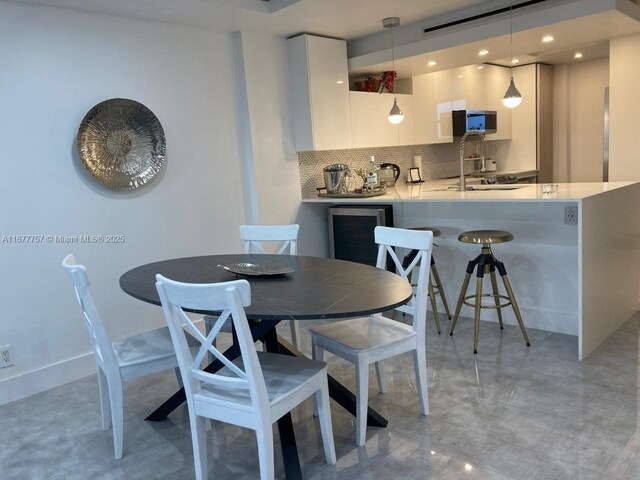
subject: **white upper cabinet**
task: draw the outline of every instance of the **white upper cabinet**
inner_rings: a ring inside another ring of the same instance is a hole
[[[386,146],[408,145],[414,143],[414,113],[413,96],[406,94],[396,94],[398,105],[404,114],[404,119],[400,124],[394,125],[389,122],[388,115],[393,105],[394,95],[385,93],[381,94],[365,92],[350,91],[351,121],[353,148],[381,147]]]
[[[512,136],[511,123],[511,114],[512,110],[504,106],[502,100],[509,84],[510,76],[510,70],[507,68],[489,65],[485,65],[484,71],[486,82],[486,110],[493,110],[497,112],[497,133],[485,136],[487,140],[497,140],[510,139]]]
[[[433,83],[433,97],[431,100],[429,108],[430,114],[434,119],[436,126],[436,134],[430,143],[448,143],[453,141],[452,115],[451,113],[454,108],[453,102],[452,79],[452,71],[446,70],[431,74]]]
[[[522,103],[517,107],[511,110],[512,129],[511,144],[505,166],[510,170],[537,170],[537,99],[536,82],[537,66],[533,64],[512,69],[516,85],[522,96]]]
[[[497,110],[498,122],[498,133],[487,135],[487,139],[496,140],[511,138],[511,111],[502,105],[502,98],[508,85],[510,69],[488,65],[478,68],[478,64],[436,72],[413,77],[413,90],[415,114],[415,144],[431,144],[453,142],[451,110]]]
[[[348,65],[345,41],[303,34],[288,40],[288,50],[295,142],[296,151],[344,149],[352,148],[349,90]]]
[[[416,144],[427,144],[436,143],[438,138],[438,126],[434,96],[434,78],[432,74],[425,74],[413,77],[414,120],[414,135]]]
[[[453,141],[453,125],[451,121],[451,112],[453,105],[451,101],[452,95],[451,70],[447,70],[439,72],[423,74],[413,77],[413,101],[415,118],[414,122],[415,144],[440,143],[449,143]]]
[[[471,65],[459,68],[450,71],[450,76],[452,95],[453,110],[485,110],[487,98],[486,87],[486,82],[484,73],[484,69],[479,69],[477,65]]]

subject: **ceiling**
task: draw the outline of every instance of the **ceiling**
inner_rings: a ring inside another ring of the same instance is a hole
[[[382,18],[400,15],[404,24],[442,15],[458,10],[489,3],[485,0],[313,0],[91,0],[10,0],[15,2],[69,8],[83,11],[109,14],[163,22],[222,29],[230,31],[247,30],[287,36],[305,32],[351,40],[380,31]],[[506,0],[491,0],[502,3]]]
[[[402,24],[397,33],[395,68],[401,78],[471,64],[489,63],[510,65],[508,14],[481,23],[485,33],[475,38],[470,33],[475,27],[463,25],[436,33],[444,38],[455,36],[455,40],[438,42],[438,37],[420,35],[421,27],[431,24],[436,25],[509,5],[511,0],[216,0],[0,0],[57,7],[157,21],[233,31],[246,30],[285,36],[306,32],[349,40],[350,50],[369,49],[371,54],[350,56],[350,75],[355,76],[393,69],[387,31],[382,28],[381,19],[391,16],[400,16]],[[608,57],[608,40],[613,37],[640,31],[640,22],[613,9],[553,23],[553,6],[575,13],[581,6],[587,11],[591,5],[621,4],[612,0],[549,0],[532,9],[532,16],[546,15],[535,29],[525,25],[514,29],[513,50],[521,65],[533,62],[562,63]],[[541,41],[542,35],[553,34],[556,40],[546,44]],[[584,54],[582,60],[574,60],[573,56],[578,49]],[[483,48],[490,52],[483,58],[477,54]],[[426,48],[415,50],[420,41],[428,44]],[[427,66],[430,60],[438,61],[436,66]],[[516,4],[522,0],[512,0]]]
[[[514,29],[513,38],[513,55],[518,61],[514,66],[537,62],[553,64],[580,62],[609,56],[609,39],[619,36],[640,32],[640,21],[616,10],[607,10],[602,12],[581,16],[564,21],[548,22],[534,28]],[[425,42],[426,46],[424,53],[418,53],[412,44],[398,45],[395,50],[395,69],[401,78],[469,65],[487,63],[511,66],[511,45],[509,31],[509,20],[508,15],[486,26],[489,32],[483,40],[472,40],[470,35],[466,41],[455,44],[447,48],[428,49],[437,43],[437,39],[432,38]],[[350,76],[355,77],[394,69],[391,59],[391,50],[387,44],[385,50],[350,58]],[[454,34],[457,41],[471,30],[467,28],[466,32],[458,32]],[[546,34],[554,37],[553,41],[544,43],[542,39]],[[582,57],[578,59],[574,58],[576,52],[582,53]],[[487,51],[486,55],[478,55],[483,50]],[[436,61],[435,66],[428,63]]]

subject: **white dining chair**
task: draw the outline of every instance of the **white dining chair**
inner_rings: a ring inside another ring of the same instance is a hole
[[[303,358],[256,351],[244,309],[251,304],[250,284],[244,279],[215,284],[185,284],[157,275],[157,287],[178,358],[188,404],[194,456],[196,480],[207,479],[207,453],[205,427],[205,419],[212,419],[255,430],[257,439],[261,480],[274,480],[274,466],[273,423],[314,394],[320,418],[320,427],[327,464],[336,464],[328,390],[327,367],[324,362]],[[232,362],[214,346],[213,341],[230,317],[236,332],[241,355]],[[185,314],[183,309],[222,311],[206,338]],[[225,366],[216,373],[208,373],[201,368],[201,361],[210,353]],[[188,337],[194,337],[201,345],[195,356],[188,348]]]
[[[264,247],[264,242],[269,242],[276,243],[275,249],[276,254],[282,254],[297,255],[297,239],[299,231],[299,225],[293,224],[291,225],[276,225],[272,226],[258,225],[242,225],[239,227],[241,240],[244,242],[244,254],[250,254],[254,253],[263,254],[267,253]],[[298,350],[299,347],[299,324],[297,320],[289,320],[291,333],[292,343]],[[204,316],[206,331],[209,332],[217,317]],[[225,332],[231,331],[228,324],[221,330]]]
[[[378,245],[377,268],[386,269],[387,255],[391,258],[399,275],[406,279],[416,267],[418,271],[418,280],[412,300],[406,305],[397,307],[396,311],[412,315],[412,326],[377,314],[359,318],[313,326],[310,329],[312,341],[312,354],[314,359],[322,360],[325,350],[355,364],[357,397],[356,442],[358,446],[364,445],[366,438],[369,370],[369,364],[375,364],[380,394],[386,391],[383,360],[408,352],[413,352],[417,388],[422,415],[429,415],[427,380],[426,347],[425,341],[426,331],[426,306],[433,235],[430,231],[416,231],[378,226],[375,230],[375,241]],[[404,269],[393,247],[419,251],[410,264]]]
[[[103,430],[108,430],[111,422],[113,429],[113,435],[115,458],[120,459],[123,455],[123,382],[128,380],[174,368],[180,386],[182,386],[178,365],[169,330],[165,327],[129,337],[120,341],[110,342],[106,330],[88,289],[89,283],[86,269],[83,265],[77,264],[74,256],[70,254],[63,259],[62,265],[72,283],[88,329],[95,356],[97,367]],[[192,340],[190,344],[196,350],[198,343]]]

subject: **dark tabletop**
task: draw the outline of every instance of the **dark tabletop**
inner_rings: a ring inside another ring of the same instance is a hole
[[[181,258],[152,263],[135,268],[123,274],[120,279],[120,285],[123,291],[136,298],[160,306],[156,284],[155,275],[159,273],[173,280],[191,283],[211,283],[235,280],[239,278],[246,278],[251,285],[252,303],[245,311],[249,319],[277,320],[292,319],[346,318],[385,311],[407,303],[413,294],[408,282],[398,275],[363,264],[318,257],[280,255],[236,254]],[[288,266],[294,269],[294,273],[276,277],[241,277],[222,269],[217,265],[244,262],[267,266]],[[210,312],[193,311],[197,313],[214,313]]]

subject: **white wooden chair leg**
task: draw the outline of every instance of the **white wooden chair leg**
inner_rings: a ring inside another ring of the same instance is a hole
[[[333,433],[330,406],[330,400],[328,390],[328,383],[326,377],[321,388],[315,393],[315,402],[318,407],[320,425],[323,443],[326,461],[329,465],[334,465],[337,461],[336,457]]]
[[[121,459],[123,455],[123,431],[124,427],[123,412],[123,403],[122,386],[121,382],[115,381],[110,381],[108,387],[113,429],[114,453],[116,459]]]
[[[196,480],[207,480],[208,476],[207,442],[205,428],[205,418],[192,413],[190,408],[189,414],[192,439],[192,444],[194,457],[195,473]]]
[[[99,367],[97,368],[98,374],[98,378],[100,398],[102,419],[102,425],[103,431],[109,430],[111,423],[111,413],[108,382],[106,377],[103,371]]]
[[[426,354],[424,346],[418,346],[416,350],[413,352],[416,377],[416,383],[421,409],[421,415],[429,415],[428,389],[427,384],[427,373]]]
[[[299,349],[299,341],[300,335],[299,326],[299,322],[295,320],[290,320],[290,327],[291,331],[292,343],[295,347],[297,349]]]
[[[315,339],[316,338],[312,337],[312,359],[315,360],[324,361],[324,350],[315,343]],[[314,401],[313,416],[319,416],[318,407],[318,403],[316,397],[314,397]]]
[[[357,406],[356,411],[357,415],[356,422],[356,444],[359,446],[364,446],[366,439],[367,416],[368,398],[368,394],[369,366],[367,362],[362,359],[358,359],[356,363],[356,386]]]
[[[386,393],[387,389],[385,374],[384,369],[384,362],[385,361],[381,360],[375,363],[375,367],[378,385],[379,388],[379,392],[383,394]]]
[[[258,447],[260,471],[260,480],[273,480],[275,475],[274,456],[273,433],[273,425],[263,422],[263,424],[258,426],[256,433]]]

